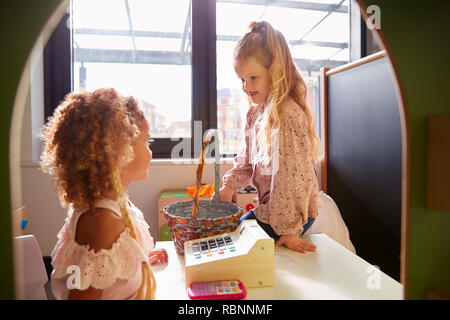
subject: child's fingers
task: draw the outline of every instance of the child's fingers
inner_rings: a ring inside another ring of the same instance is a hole
[[[304,250],[313,251],[316,249],[316,246],[306,241],[303,241],[301,245]]]
[[[168,262],[168,255],[166,251],[164,249],[163,256],[163,262]]]
[[[301,245],[302,244],[296,243],[292,245],[291,244],[290,249],[291,249],[300,253],[306,253],[305,248]]]
[[[315,251],[315,245],[311,244],[308,242],[298,238],[286,245],[291,249],[294,250],[300,253],[305,253],[308,251]]]
[[[159,261],[158,257],[156,256],[151,256],[148,261],[150,264],[150,265],[154,265],[157,261]]]
[[[151,251],[149,255],[149,260],[151,263],[152,264],[156,263],[158,261],[161,263],[168,262],[168,255],[166,250],[164,249],[157,249],[152,251]]]
[[[167,261],[167,257],[163,252],[159,252],[157,255],[158,259],[160,262],[161,263],[163,263]]]
[[[275,246],[280,246],[284,244],[285,245],[289,248],[296,251],[300,253],[305,253],[308,251],[314,251],[316,250],[316,246],[312,244],[307,241],[297,238],[286,236],[281,236],[279,240],[275,242]]]
[[[160,254],[161,258],[161,263],[168,262],[168,255],[166,250],[162,249],[161,250]]]
[[[165,258],[157,255],[152,256],[149,260],[150,264],[152,265],[157,263],[161,263],[161,264],[166,262],[168,261],[163,259]]]

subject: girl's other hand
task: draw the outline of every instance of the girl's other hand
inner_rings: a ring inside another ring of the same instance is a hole
[[[292,250],[302,253],[306,253],[306,251],[314,251],[316,250],[316,246],[312,244],[305,240],[300,239],[298,236],[292,235],[282,235],[279,240],[275,243],[276,246],[280,246],[284,244],[287,247]]]
[[[219,190],[220,201],[226,202],[230,202],[232,201],[232,197],[234,194],[234,189],[231,188],[225,185]],[[214,200],[215,198],[215,193],[214,193],[211,198],[211,200]]]
[[[152,265],[158,262],[162,264],[163,263],[168,262],[168,255],[165,249],[157,249],[150,251],[148,258],[149,258],[149,263]]]

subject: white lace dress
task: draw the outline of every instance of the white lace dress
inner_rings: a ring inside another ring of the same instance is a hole
[[[76,210],[70,209],[64,225],[58,234],[58,241],[52,252],[52,263],[54,270],[51,276],[52,289],[54,296],[58,299],[67,299],[69,290],[78,284],[81,291],[91,287],[104,290],[101,299],[112,299],[117,300],[134,299],[141,284],[141,266],[143,261],[148,261],[148,254],[154,248],[154,243],[148,229],[149,227],[145,220],[141,211],[128,200],[128,212],[136,230],[137,242],[131,235],[127,227],[110,249],[102,249],[96,252],[87,245],[79,245],[75,240],[77,222],[80,216],[87,210]],[[118,203],[109,199],[104,199],[96,203],[96,207],[107,208],[114,212],[121,217],[121,213]]]

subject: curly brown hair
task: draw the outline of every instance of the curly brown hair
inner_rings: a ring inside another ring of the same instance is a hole
[[[44,127],[41,136],[44,142],[44,147],[41,157],[41,169],[53,177],[54,186],[63,207],[68,207],[68,205],[94,207],[96,201],[111,193],[119,195],[120,190],[117,190],[117,174],[123,166],[130,162],[134,156],[132,143],[140,134],[140,126],[145,117],[136,99],[132,97],[124,97],[114,89],[108,88],[91,92],[73,93],[68,94]]]

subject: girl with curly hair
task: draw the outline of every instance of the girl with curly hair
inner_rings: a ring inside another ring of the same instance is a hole
[[[100,89],[93,92],[73,93],[67,95],[43,129],[42,134],[44,148],[41,158],[41,169],[52,176],[55,188],[62,206],[69,209],[65,223],[58,235],[58,241],[52,253],[52,290],[57,299],[153,299],[155,295],[156,285],[150,264],[167,261],[167,253],[163,250],[153,250],[153,241],[142,213],[128,198],[126,191],[131,182],[146,179],[148,168],[152,155],[149,145],[149,125],[135,98],[131,97],[125,98],[113,89]]]
[[[221,201],[231,201],[232,195],[251,183],[258,189],[259,206],[241,219],[256,219],[262,228],[277,241],[276,245],[284,245],[299,252],[314,251],[315,245],[299,238],[314,223],[319,207],[319,191],[313,163],[319,156],[320,141],[315,131],[315,115],[306,102],[307,87],[290,53],[288,45],[282,33],[276,30],[267,22],[251,22],[248,32],[238,41],[234,53],[235,70],[242,83],[243,91],[248,95],[250,107],[247,114],[245,147],[235,158],[233,168],[228,171],[223,178],[223,186],[219,191]]]

